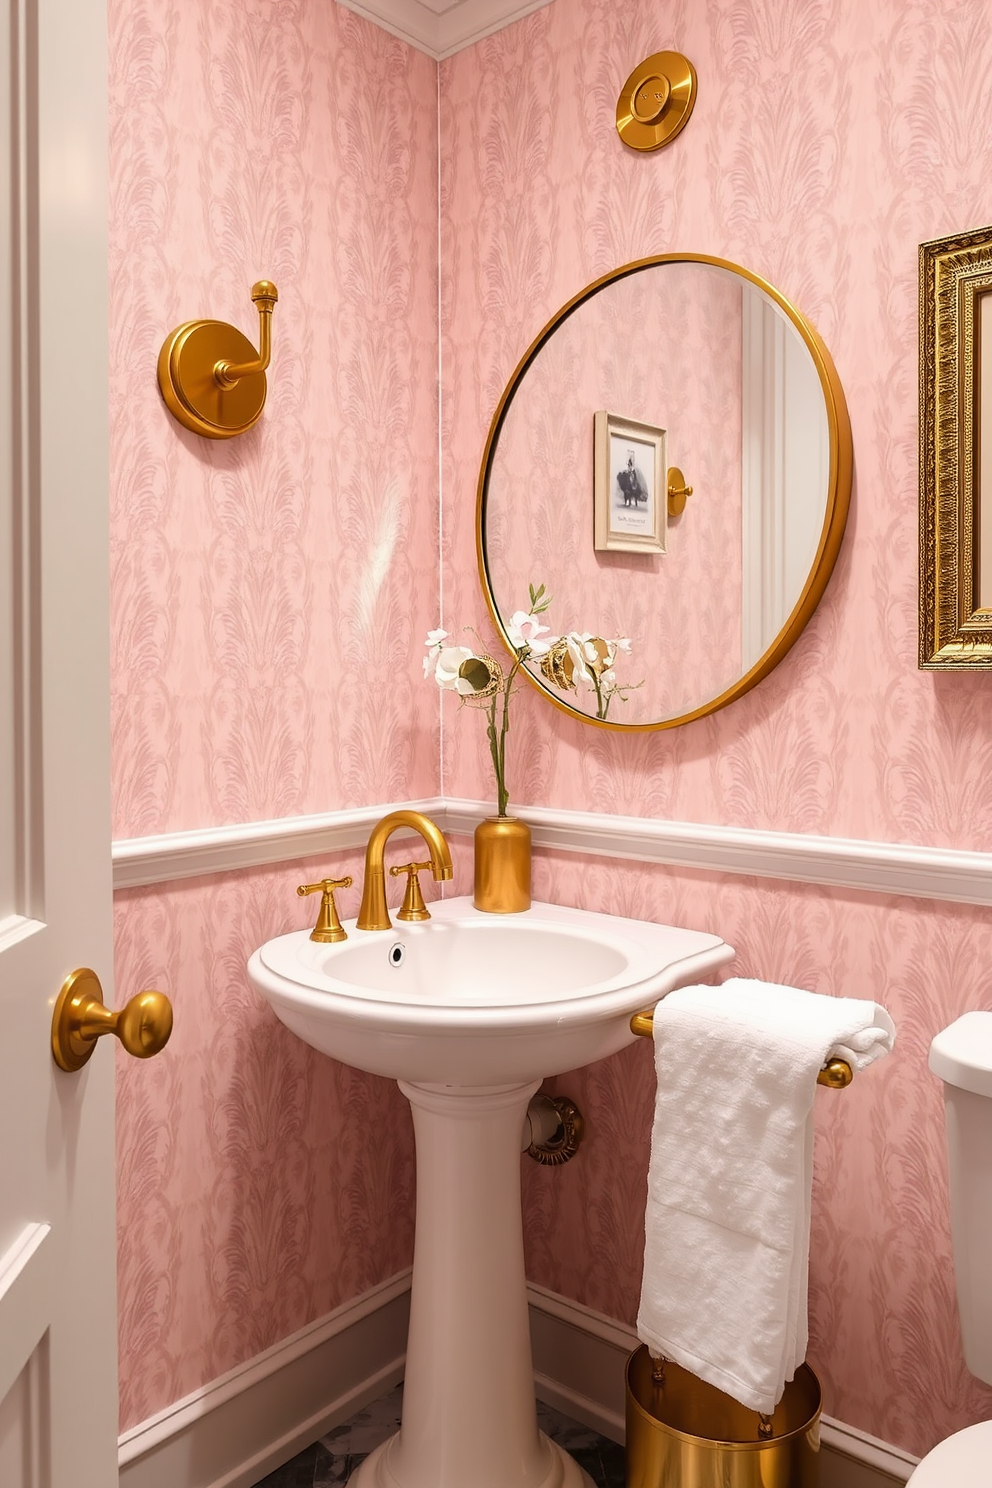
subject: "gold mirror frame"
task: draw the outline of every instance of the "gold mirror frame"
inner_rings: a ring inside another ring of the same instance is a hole
[[[920,247],[920,595],[919,668],[929,670],[969,670],[992,667],[992,609],[978,605],[981,447],[978,399],[980,394],[978,306],[981,298],[992,292],[992,226],[924,243]]]
[[[509,405],[530,365],[554,332],[579,307],[606,286],[654,265],[695,263],[727,270],[762,290],[795,327],[811,355],[823,393],[828,427],[830,451],[825,514],[815,558],[797,601],[778,635],[754,665],[728,689],[687,713],[662,720],[636,724],[597,719],[573,707],[524,666],[520,674],[558,709],[584,723],[620,732],[648,732],[677,727],[717,711],[744,695],[773,670],[795,643],[817,607],[833,569],[845,529],[850,504],[853,463],[851,427],[844,392],[828,350],[813,326],[802,313],[766,280],[725,258],[693,253],[671,253],[642,258],[607,273],[579,292],[556,313],[527,349],[513,373],[496,407],[484,449],[477,491],[476,542],[480,581],[493,622],[507,651],[514,652],[495,601],[486,560],[485,523],[492,461]],[[590,511],[592,504],[590,471]]]

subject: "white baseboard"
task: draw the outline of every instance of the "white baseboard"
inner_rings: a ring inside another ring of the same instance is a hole
[[[124,1433],[119,1440],[119,1488],[247,1488],[397,1383],[402,1378],[409,1316],[409,1269],[284,1340],[253,1359]]]
[[[402,1379],[409,1312],[410,1271],[405,1271],[123,1434],[119,1444],[120,1488],[250,1488],[268,1473]],[[637,1339],[632,1329],[532,1283],[528,1288],[536,1390],[540,1399],[620,1444],[624,1438],[624,1368]],[[823,1417],[821,1488],[887,1488],[906,1481],[917,1459],[854,1428]]]
[[[958,903],[992,906],[992,853],[668,821],[522,805],[517,813],[531,825],[534,846],[718,873],[740,874],[894,896],[922,897]],[[317,855],[326,856],[363,847],[374,824],[398,805],[426,812],[448,833],[469,834],[493,806],[487,802],[438,797],[432,799],[378,805],[322,814],[120,840],[113,844],[113,882],[116,890],[291,861]]]

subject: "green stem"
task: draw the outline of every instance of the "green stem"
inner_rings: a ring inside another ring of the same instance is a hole
[[[506,736],[509,729],[509,702],[513,682],[523,660],[523,655],[518,655],[510,671],[506,676],[502,690],[502,710],[500,731],[497,739],[496,730],[496,717],[498,694],[494,695],[489,713],[489,737],[497,788],[498,816],[507,816],[508,792],[506,785],[505,760]]]
[[[496,729],[496,717],[497,697],[494,693],[491,705],[487,711],[488,726],[487,731],[496,782],[498,802],[503,800],[504,793],[503,776],[498,739]]]
[[[604,719],[606,715],[600,679],[598,674],[592,669],[591,674],[593,679],[597,701],[597,719]]]

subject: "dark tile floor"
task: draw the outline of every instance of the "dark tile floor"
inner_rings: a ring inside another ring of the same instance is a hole
[[[263,1479],[255,1488],[338,1488],[377,1445],[398,1429],[402,1392],[400,1385],[300,1453],[288,1463]],[[538,1418],[541,1429],[570,1453],[590,1475],[598,1488],[624,1488],[624,1453],[622,1447],[544,1405],[538,1403]]]

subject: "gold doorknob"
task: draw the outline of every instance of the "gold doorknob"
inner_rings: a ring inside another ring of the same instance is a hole
[[[138,993],[118,1012],[105,1008],[102,987],[96,973],[86,967],[70,973],[63,984],[56,1002],[52,1024],[52,1051],[55,1062],[63,1070],[73,1072],[83,1067],[90,1057],[100,1036],[113,1033],[128,1053],[138,1058],[147,1058],[161,1051],[169,1040],[173,1025],[173,1010],[166,994],[150,990]]]

